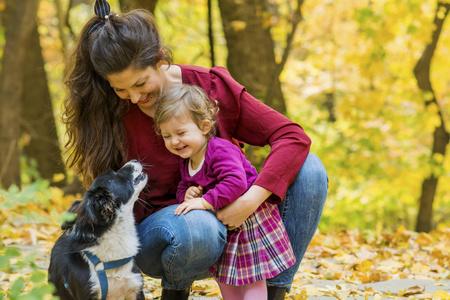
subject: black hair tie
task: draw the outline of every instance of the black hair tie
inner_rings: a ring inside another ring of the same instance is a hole
[[[95,14],[102,19],[107,20],[109,17],[110,11],[110,7],[109,3],[105,0],[97,0],[95,1],[94,10]]]
[[[110,11],[110,7],[109,3],[105,0],[96,0],[94,5],[94,9],[95,15],[96,15],[102,19],[102,21],[97,23],[92,26],[88,33],[88,35],[92,34],[94,32],[103,25],[104,25],[107,20],[109,19]]]

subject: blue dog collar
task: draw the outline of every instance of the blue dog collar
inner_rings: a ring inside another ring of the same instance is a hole
[[[85,250],[84,253],[87,257],[94,265],[98,275],[101,289],[101,295],[102,295],[101,299],[104,300],[106,299],[108,292],[108,283],[106,274],[106,270],[118,268],[126,264],[131,261],[133,257],[126,258],[118,260],[106,262],[102,262],[97,256],[90,252]],[[103,264],[103,268],[98,270],[97,271],[97,267],[99,264]]]

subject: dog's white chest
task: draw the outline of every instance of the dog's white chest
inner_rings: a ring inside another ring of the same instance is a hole
[[[139,247],[139,243],[134,223],[128,217],[120,216],[114,227],[101,237],[101,242],[97,245],[86,250],[94,254],[103,262],[113,261],[122,258],[136,256]],[[107,299],[136,299],[136,294],[143,288],[142,277],[141,273],[132,273],[133,261],[132,261],[120,267],[106,270],[108,285]],[[86,257],[85,258],[90,267],[91,273],[90,280],[96,290],[101,294],[101,288],[99,276],[93,263]],[[102,269],[102,265],[96,268]]]
[[[133,260],[128,263],[115,269],[106,269],[107,287],[105,284],[104,277],[95,270],[93,264],[90,264],[91,273],[90,282],[92,283],[93,289],[97,291],[99,298],[102,293],[102,289],[107,291],[107,299],[131,299],[135,300],[137,295],[143,286],[141,273],[132,273],[133,264]],[[104,262],[97,265],[96,269],[103,270]]]
[[[109,286],[109,290],[107,299],[127,299],[125,300],[131,299],[135,300],[137,293],[141,290],[143,285],[142,282],[142,278],[140,274],[133,274],[133,276],[125,277],[116,276],[110,277],[108,279]]]

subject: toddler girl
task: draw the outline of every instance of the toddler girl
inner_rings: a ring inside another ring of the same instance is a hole
[[[180,162],[181,181],[178,187],[177,199],[180,204],[175,211],[176,215],[184,214],[194,209],[198,209],[216,211],[240,197],[253,183],[258,176],[256,171],[239,148],[227,140],[216,137],[216,108],[202,89],[198,87],[184,84],[168,88],[160,96],[155,116],[156,131],[163,137],[166,149],[184,159]],[[266,279],[273,277],[295,264],[295,257],[276,205],[271,204],[266,201],[238,228],[232,231],[228,231],[227,240],[222,256],[210,271],[218,283],[225,300],[249,299],[267,299]]]

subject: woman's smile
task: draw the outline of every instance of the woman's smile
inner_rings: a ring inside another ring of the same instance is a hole
[[[150,95],[152,94],[148,94],[146,98],[143,99],[145,100],[141,100],[137,103],[143,104],[148,103],[150,100],[152,96]]]
[[[162,89],[164,78],[164,74],[160,69],[162,62],[161,60],[155,67],[150,66],[144,69],[138,69],[130,67],[120,72],[107,75],[107,79],[117,95],[122,99],[128,100],[135,104],[137,104],[142,111],[151,117],[153,117],[156,101]]]

